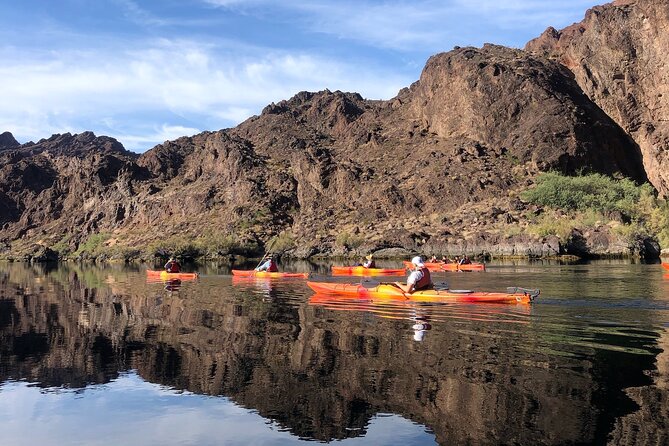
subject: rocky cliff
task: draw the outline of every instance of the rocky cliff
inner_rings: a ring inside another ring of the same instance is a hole
[[[561,63],[573,73],[576,81],[589,98],[628,133],[639,146],[648,178],[658,191],[665,195],[669,194],[669,84],[669,63],[666,56],[669,45],[669,37],[665,32],[669,24],[669,4],[664,0],[619,0],[606,5],[593,8],[587,11],[584,20],[559,31],[549,27],[539,38],[528,43],[525,49],[535,54],[551,58]]]
[[[389,101],[369,101],[354,93],[331,92],[303,93],[270,106],[235,128],[168,141],[139,156],[126,151],[115,140],[86,133],[79,135],[56,135],[44,141],[19,145],[9,133],[0,137],[0,250],[7,256],[22,252],[42,256],[45,245],[62,253],[75,253],[97,233],[105,246],[155,252],[171,250],[160,242],[175,238],[203,245],[221,255],[233,244],[262,250],[269,239],[281,234],[281,249],[300,257],[358,252],[487,253],[509,255],[555,255],[569,251],[567,241],[525,234],[529,216],[543,212],[517,198],[541,171],[555,170],[568,174],[587,171],[627,177],[642,183],[649,178],[661,193],[666,190],[662,167],[666,150],[663,117],[665,79],[660,51],[667,46],[665,37],[654,39],[666,15],[659,1],[612,5],[591,10],[583,23],[559,32],[551,29],[524,51],[486,44],[483,48],[460,48],[430,57],[419,80]],[[643,253],[645,247],[614,236],[606,226],[596,231],[604,242],[585,240],[583,253],[607,254]]]

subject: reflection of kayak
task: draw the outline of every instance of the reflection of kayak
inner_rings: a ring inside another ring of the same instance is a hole
[[[521,303],[528,304],[539,295],[539,290],[533,290],[513,287],[507,288],[507,292],[483,292],[467,290],[422,290],[409,294],[405,293],[395,285],[382,283],[372,288],[367,288],[359,284],[350,284],[319,282],[307,282],[308,286],[317,293],[364,298],[396,300],[409,300],[419,302],[478,302],[501,303]]]
[[[259,271],[251,270],[237,270],[233,269],[232,272],[233,276],[249,277],[268,278],[308,278],[308,273],[298,273],[276,272]]]
[[[169,273],[163,270],[158,271],[156,270],[147,270],[147,276],[154,278],[160,278],[160,280],[169,280],[173,279],[190,280],[196,279],[199,275],[198,273]]]
[[[452,263],[430,262],[424,262],[424,264],[429,270],[433,272],[446,271],[485,271],[485,264],[481,263],[462,264]],[[412,263],[408,261],[403,261],[404,265],[408,268],[412,268]]]
[[[666,263],[662,262],[661,264],[662,266],[665,270],[669,270],[669,263]]]
[[[386,275],[405,275],[405,269],[398,269],[376,268],[366,268],[362,266],[332,266],[332,274],[335,275],[375,276]]]

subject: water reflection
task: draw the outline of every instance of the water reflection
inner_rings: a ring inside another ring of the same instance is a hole
[[[50,270],[20,265],[0,266],[0,381],[0,441],[4,444],[50,444],[32,414],[52,408],[70,416],[64,426],[82,425],[92,432],[113,432],[108,444],[155,442],[137,432],[155,422],[175,434],[167,438],[154,431],[156,442],[216,443],[215,436],[240,432],[246,443],[288,443],[299,439],[360,441],[369,444],[423,444],[435,440],[441,444],[545,444],[627,442],[640,439],[666,441],[667,397],[669,379],[667,285],[654,265],[552,265],[491,266],[485,274],[450,273],[447,280],[458,288],[493,290],[516,285],[542,288],[542,298],[534,305],[462,305],[380,304],[313,296],[302,280],[237,281],[214,270],[194,282],[182,282],[177,292],[166,291],[163,283],[148,283],[141,269],[97,268],[69,265]],[[64,432],[62,444],[78,442]],[[30,409],[11,411],[17,401]],[[138,428],[121,433],[123,422]],[[243,436],[247,423],[252,437]],[[74,399],[66,389],[79,392]]]

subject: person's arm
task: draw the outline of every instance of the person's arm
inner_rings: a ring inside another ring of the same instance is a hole
[[[407,277],[407,283],[403,284],[399,282],[394,283],[405,293],[410,294],[414,291],[415,283],[420,279],[418,271],[414,271]]]
[[[260,265],[260,266],[256,268],[256,271],[266,271],[269,267],[270,260],[266,260],[265,262]]]

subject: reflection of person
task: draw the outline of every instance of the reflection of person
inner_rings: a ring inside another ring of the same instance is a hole
[[[431,325],[427,322],[429,317],[416,313],[412,318],[415,322],[412,328],[414,332],[413,340],[419,342],[423,341],[426,331],[431,330]]]
[[[395,284],[404,292],[410,294],[416,291],[431,288],[433,285],[429,270],[424,264],[420,256],[417,256],[412,259],[412,266],[414,269],[408,277],[406,285],[395,281]]]
[[[278,272],[278,269],[274,260],[274,259],[273,255],[269,254],[266,258],[265,262],[260,265],[254,270],[258,271],[277,272]]]
[[[165,289],[166,290],[170,292],[178,291],[181,287],[182,281],[178,279],[172,279],[174,280],[169,280],[166,282]]]

